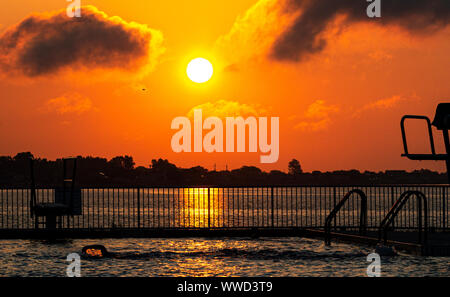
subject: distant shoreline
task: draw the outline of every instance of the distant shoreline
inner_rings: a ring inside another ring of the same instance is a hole
[[[398,185],[435,184],[444,185],[448,184],[447,174],[424,169],[409,172],[402,170],[387,170],[383,172],[378,172],[351,170],[343,170],[328,172],[315,171],[306,173],[302,171],[300,163],[296,160],[292,160],[287,167],[288,171],[273,170],[267,173],[256,166],[244,166],[238,169],[217,171],[204,168],[200,166],[189,168],[180,168],[164,159],[153,159],[148,167],[136,166],[131,156],[120,156],[110,159],[95,157],[84,157],[78,156],[77,163],[76,185],[81,187],[159,187],[182,186],[186,187],[197,186],[294,186],[348,186],[361,185],[365,186],[384,185]],[[30,186],[30,159],[34,160],[34,169],[37,187],[54,187],[62,185],[62,159],[52,161],[45,159],[36,159],[30,152],[20,153],[13,157],[9,156],[0,156],[0,187],[22,187],[26,188]]]

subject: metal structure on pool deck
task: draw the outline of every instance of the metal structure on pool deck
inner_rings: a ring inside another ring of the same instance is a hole
[[[69,159],[63,159],[63,172],[62,187],[60,188],[54,189],[54,201],[50,202],[42,202],[38,203],[37,199],[34,174],[34,160],[30,160],[31,191],[30,208],[30,216],[35,220],[35,228],[38,229],[40,224],[45,225],[45,229],[55,229],[56,227],[58,217],[60,220],[59,224],[61,225],[62,217],[70,215],[81,215],[81,192],[79,189],[75,189],[75,183],[77,159],[75,158],[71,158]],[[72,170],[71,175],[68,169],[68,163],[72,162]],[[44,221],[40,220],[42,217]]]
[[[411,115],[406,115],[402,118],[401,123],[402,139],[403,137],[404,154],[401,155],[412,160],[427,161],[427,160],[438,161],[446,161],[447,172],[449,184],[450,184],[450,141],[448,129],[450,128],[450,103],[441,103],[437,106],[435,117],[432,123],[429,118],[425,116]],[[405,121],[409,119],[414,119],[425,120],[427,124],[428,131],[431,150],[431,154],[413,154],[409,153],[407,142],[405,127]],[[434,126],[443,133],[443,137],[446,153],[444,154],[436,154],[433,134],[432,130],[432,126]]]

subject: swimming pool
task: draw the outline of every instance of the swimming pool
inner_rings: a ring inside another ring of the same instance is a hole
[[[81,259],[81,276],[90,277],[105,277],[114,276],[129,277],[206,276],[277,277],[281,276],[296,277],[311,277],[366,276],[368,264],[367,255],[373,252],[373,248],[341,243],[335,243],[330,247],[325,246],[321,240],[292,237],[290,238],[266,238],[260,239],[238,238],[205,239],[201,238],[165,239],[131,239],[73,240],[53,242],[30,240],[0,240],[0,276],[48,276],[65,277],[68,264],[67,255],[71,253],[80,253],[83,246],[94,244],[102,244],[111,252],[117,253],[118,257],[111,259]],[[450,257],[425,257],[406,255],[392,257],[381,257],[381,276],[450,276]]]

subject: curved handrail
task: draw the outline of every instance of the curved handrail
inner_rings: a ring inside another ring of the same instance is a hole
[[[401,128],[403,143],[404,148],[405,156],[409,155],[409,151],[408,150],[406,134],[405,129],[405,121],[408,119],[416,119],[425,120],[427,123],[429,138],[431,149],[432,155],[435,155],[435,148],[433,136],[430,119],[429,118],[425,116],[409,115],[405,115],[401,120]]]
[[[385,217],[380,224],[379,231],[379,240],[380,242],[383,234],[383,232],[384,228],[389,219],[390,220],[391,220],[394,213],[401,203],[403,204],[407,202],[404,199],[405,196],[409,194],[410,191],[405,191],[407,192],[403,192],[400,196],[395,202]]]
[[[410,191],[403,192],[394,204],[391,209],[381,223],[379,229],[379,240],[380,242],[383,235],[385,245],[387,242],[387,231],[389,227],[397,216],[400,211],[409,199],[413,196],[415,196],[417,200],[418,212],[419,218],[418,216],[419,243],[423,243],[424,245],[427,243],[428,221],[428,215],[427,198],[422,192],[418,191]],[[422,212],[422,201],[423,203],[423,214]],[[424,216],[424,221],[422,219],[422,215]],[[424,233],[422,238],[422,232]],[[422,224],[422,220],[423,222],[423,227]]]
[[[365,234],[367,229],[367,197],[363,191],[359,189],[355,189],[348,192],[343,198],[335,207],[328,216],[325,221],[325,244],[330,246],[331,240],[331,223],[347,200],[355,193],[361,198],[361,202],[360,225],[360,234]]]

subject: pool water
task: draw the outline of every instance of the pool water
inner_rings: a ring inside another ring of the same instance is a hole
[[[90,277],[103,277],[118,276],[123,277],[204,276],[277,277],[304,277],[317,276],[322,277],[367,276],[367,268],[370,263],[367,259],[367,255],[373,252],[373,248],[340,243],[333,243],[331,247],[325,246],[321,240],[292,237],[293,238],[265,238],[261,239],[239,238],[205,239],[201,238],[165,239],[128,239],[74,240],[53,242],[32,240],[0,240],[0,276],[34,276],[39,277],[48,276],[65,277],[67,268],[71,262],[67,261],[67,255],[74,253],[80,254],[84,245],[101,244],[117,256],[113,258],[97,259],[81,259],[81,276]],[[400,255],[391,257],[381,256],[381,276],[408,276],[412,277],[433,276],[450,276],[450,257],[425,257],[406,255]]]

